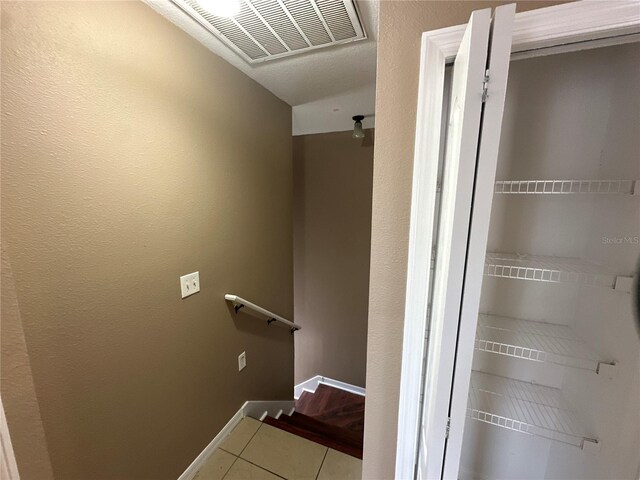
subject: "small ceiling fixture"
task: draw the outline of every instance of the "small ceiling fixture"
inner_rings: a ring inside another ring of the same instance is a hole
[[[357,115],[352,117],[355,123],[354,124],[354,128],[352,136],[352,138],[363,138],[365,137],[365,133],[362,126],[362,121],[365,117],[362,115]]]
[[[229,18],[237,15],[240,11],[240,0],[196,0],[199,6],[206,11],[218,17]]]

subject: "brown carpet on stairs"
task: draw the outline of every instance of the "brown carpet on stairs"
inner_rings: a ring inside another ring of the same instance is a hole
[[[313,395],[305,391],[296,402],[294,415],[288,416],[283,414],[280,418],[266,417],[263,422],[336,450],[361,459],[363,447],[364,417],[364,411],[365,397],[320,384]]]

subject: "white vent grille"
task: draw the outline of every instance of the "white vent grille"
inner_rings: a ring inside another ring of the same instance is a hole
[[[360,20],[353,0],[240,0],[241,6],[240,13],[232,18],[216,17],[200,7],[197,0],[171,0],[178,6],[231,48],[249,63],[256,63],[292,55],[323,47],[365,39],[366,35]]]

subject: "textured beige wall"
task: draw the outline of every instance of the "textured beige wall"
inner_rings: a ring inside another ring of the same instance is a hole
[[[196,42],[141,2],[2,2],[2,237],[11,266],[31,370],[54,475],[60,479],[175,479],[247,399],[290,399],[293,383],[293,340],[287,329],[267,326],[241,313],[236,319],[222,298],[225,292],[237,293],[290,318],[293,312],[291,108]],[[178,276],[199,269],[203,291],[181,301]],[[3,371],[2,395],[6,405],[15,404],[19,390]],[[18,411],[8,409],[7,418],[16,438],[27,438]],[[25,442],[16,442],[18,461],[33,452]],[[22,461],[19,466],[25,480],[41,478]],[[248,367],[238,374],[237,355],[246,349]],[[14,353],[2,340],[2,367]],[[3,316],[6,299],[3,283]]]
[[[1,255],[0,290],[0,315],[1,319],[0,334],[0,350],[2,354],[0,361],[0,383],[2,387],[2,399],[5,412],[10,412],[7,420],[16,461],[20,466],[21,479],[53,480],[53,474],[34,385],[29,357],[27,351],[11,266],[3,244]]]
[[[397,436],[397,419],[403,326],[414,141],[420,44],[421,32],[466,23],[471,11],[512,2],[470,1],[405,1],[382,0],[380,5],[378,59],[376,95],[376,149],[374,159],[374,173],[368,345],[367,360],[367,400],[365,416],[365,433],[363,479],[393,479],[395,464],[395,448]],[[518,11],[547,6],[555,2],[532,2],[518,2]]]
[[[352,139],[350,131],[294,137],[294,305],[296,322],[304,327],[295,337],[295,382],[299,383],[316,375],[321,375],[359,386],[365,387],[369,267],[370,253],[372,177],[373,173],[373,130],[367,130],[363,140]]]

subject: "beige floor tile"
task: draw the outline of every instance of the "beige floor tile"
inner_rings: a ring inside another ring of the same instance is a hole
[[[226,439],[221,443],[220,448],[235,455],[239,455],[254,435],[261,425],[261,422],[251,417],[245,417],[240,422]]]
[[[237,457],[217,448],[198,471],[193,480],[222,480],[224,476],[233,464]]]
[[[238,458],[224,478],[224,480],[281,480],[279,477],[240,458]]]
[[[361,480],[362,476],[362,460],[331,449],[329,449],[325,458],[318,476],[318,480]]]
[[[315,479],[319,470],[327,448],[318,444],[263,423],[261,427],[242,453],[240,457],[287,479],[296,480]]]

